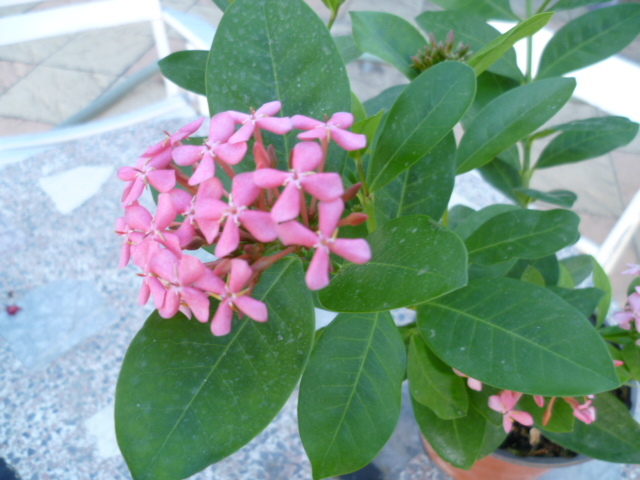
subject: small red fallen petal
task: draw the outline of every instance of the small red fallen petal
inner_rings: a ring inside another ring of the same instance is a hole
[[[10,305],[6,307],[6,310],[7,314],[12,316],[17,314],[21,309],[22,308],[16,305]]]

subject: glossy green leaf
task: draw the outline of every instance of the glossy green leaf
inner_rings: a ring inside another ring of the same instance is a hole
[[[456,46],[459,42],[470,45],[470,52],[477,52],[489,43],[501,35],[499,31],[476,16],[462,12],[440,11],[426,11],[415,18],[417,25],[426,32],[434,34],[437,39],[444,40],[450,31],[454,30]],[[508,49],[501,58],[497,59],[495,63],[488,68],[489,71],[511,78],[518,82],[523,81],[523,75],[517,65],[516,56],[514,49]]]
[[[478,76],[501,58],[505,53],[509,52],[513,45],[524,38],[531,36],[543,28],[549,21],[553,15],[552,13],[540,13],[529,18],[519,23],[511,29],[490,42],[472,56],[466,63],[473,68]]]
[[[350,130],[355,133],[364,134],[367,139],[367,146],[361,150],[350,152],[348,156],[357,157],[357,155],[364,155],[366,151],[370,149],[371,145],[374,140],[378,127],[384,115],[382,110],[375,115],[366,118],[354,124]],[[366,110],[365,112],[363,107],[363,114],[366,115]]]
[[[407,86],[408,85],[396,85],[386,89],[376,96],[364,102],[364,105],[368,115],[372,116],[383,110],[388,113],[398,97]]]
[[[514,190],[532,198],[538,200],[551,204],[569,208],[572,207],[577,199],[577,195],[571,191],[563,190],[553,190],[546,192],[534,189],[524,188],[517,188]]]
[[[467,258],[463,243],[457,235],[425,216],[413,215],[393,219],[367,236],[373,258],[365,265],[347,264],[338,272],[327,287],[319,292],[319,299],[323,306],[330,310],[348,312],[366,312],[387,310],[417,304],[439,296],[465,285],[467,280],[466,264]]]
[[[502,429],[503,421],[503,415],[489,407],[488,400],[490,396],[499,394],[500,390],[484,383],[481,391],[471,390],[468,391],[471,404],[488,422],[495,426],[500,426]]]
[[[544,277],[542,275],[536,268],[531,265],[527,265],[521,276],[519,278],[520,280],[544,287],[545,285]]]
[[[439,219],[446,210],[454,186],[456,145],[454,136],[451,132],[426,155],[384,187],[376,192],[375,197],[376,219],[378,224],[383,224],[392,219],[407,215],[416,214],[426,215],[434,219]]]
[[[420,72],[411,67],[412,61],[411,57],[416,55],[428,42],[416,28],[406,20],[396,15],[380,12],[350,11],[350,15],[352,23],[353,35],[356,44],[361,51],[374,55],[394,66],[409,79],[417,77]]]
[[[354,117],[355,124],[352,126],[351,130],[355,132],[354,128],[361,122],[365,122],[367,119],[367,115],[364,106],[354,92],[351,92],[351,111]],[[356,128],[362,129],[362,125]],[[369,138],[367,141],[367,147],[369,142]],[[358,131],[357,133],[363,133]]]
[[[576,420],[573,432],[565,433],[543,432],[549,439],[567,448],[594,458],[609,462],[622,463],[640,463],[640,426],[634,419],[625,405],[619,400],[609,393],[605,393],[596,396],[594,402],[597,412],[597,420],[589,425]]]
[[[629,371],[631,375],[636,381],[640,381],[640,346],[639,346],[633,342],[624,346],[621,351],[622,360],[625,362],[625,366]]]
[[[592,287],[579,289],[568,289],[560,287],[549,287],[550,290],[579,311],[588,319],[596,310],[596,308],[604,295],[603,291],[597,288]]]
[[[476,461],[481,459],[491,454],[499,448],[507,436],[502,425],[496,426],[488,422],[485,425],[484,437],[482,444],[476,457]]]
[[[345,65],[357,59],[362,55],[362,51],[358,48],[352,36],[350,35],[344,35],[340,36],[334,37],[334,40],[343,59]]]
[[[183,479],[228,456],[246,444],[269,424],[285,403],[298,382],[312,346],[314,327],[314,312],[311,297],[304,284],[302,264],[297,258],[288,257],[264,272],[252,296],[267,303],[269,310],[269,322],[259,324],[250,319],[234,320],[232,332],[224,337],[213,337],[208,324],[186,319],[181,313],[171,319],[164,319],[154,312],[132,342],[126,354],[117,385],[115,410],[116,430],[119,446],[135,479],[164,480]]]
[[[540,156],[535,168],[546,168],[562,164],[573,163],[600,156],[627,144],[633,140],[638,132],[638,124],[623,117],[600,117],[575,122],[571,125],[560,126],[563,131],[550,142]]]
[[[393,432],[400,415],[401,405],[401,387],[405,371],[406,357],[404,344],[389,312],[365,314],[340,314],[325,329],[313,351],[301,382],[298,409],[300,436],[313,468],[313,478],[317,479],[351,472],[361,468],[371,461],[387,441]]]
[[[575,288],[576,285],[574,283],[570,273],[568,269],[562,264],[560,264],[560,275],[557,286],[564,288]]]
[[[468,469],[473,465],[484,443],[485,431],[488,427],[487,422],[474,408],[470,408],[466,416],[449,420],[440,418],[431,410],[418,402],[413,397],[411,398],[414,415],[422,433],[437,454],[449,463],[459,468]]]
[[[528,412],[533,416],[535,425],[539,428],[543,428],[546,431],[557,432],[559,433],[572,432],[575,420],[572,407],[566,402],[560,398],[555,398],[552,407],[551,416],[547,425],[543,425],[545,411],[546,411],[552,398],[545,398],[545,404],[542,408],[536,404],[532,396],[524,396],[520,399],[518,407]]]
[[[596,10],[581,16],[569,22],[554,35],[546,46],[542,54],[538,70],[537,78],[547,78],[561,75],[591,65],[617,53],[630,43],[640,32],[640,5],[634,4],[624,4]]]
[[[404,89],[390,110],[383,125],[371,159],[368,177],[371,192],[382,188],[401,173],[426,155],[450,132],[464,114],[472,102],[475,92],[475,76],[469,67],[459,62],[444,62],[436,65],[423,73]]]
[[[560,0],[554,4],[552,3],[547,9],[555,12],[565,10],[572,9],[595,4],[600,4],[605,3],[601,0]]]
[[[480,17],[486,20],[491,19],[518,20],[518,18],[511,9],[509,0],[435,0],[432,2],[447,10],[452,10],[458,12],[462,12]]]
[[[469,265],[468,271],[469,281],[471,281],[479,278],[492,277],[502,277],[508,274],[508,273],[514,266],[518,260],[514,258],[508,261],[489,266],[485,266],[474,264]]]
[[[417,322],[423,336],[432,350],[447,363],[474,378],[499,388],[532,394],[551,396],[583,395],[617,388],[619,384],[606,344],[588,320],[572,307],[545,288],[528,283],[506,278],[491,278],[471,281],[468,286],[419,306]]]
[[[468,127],[459,145],[458,158],[458,173],[464,173],[487,163],[515,143],[533,132],[556,114],[559,109],[569,100],[575,87],[575,80],[567,78],[553,78],[518,87],[508,91],[488,104],[475,118]]]
[[[206,95],[205,75],[207,60],[209,51],[191,50],[172,53],[159,61],[158,64],[163,75],[177,85],[185,89],[200,95]]]
[[[613,293],[612,290],[612,286],[609,277],[602,267],[594,257],[591,256],[593,272],[592,279],[594,286],[604,292],[604,295],[600,301],[597,308],[597,315],[596,322],[597,326],[603,325],[610,307]]]
[[[592,273],[593,267],[592,258],[588,255],[575,255],[577,256],[568,257],[560,260],[561,265],[565,267],[570,275],[574,285],[579,285]]]
[[[509,271],[508,276],[511,278],[520,278],[529,265],[533,267],[543,276],[544,284],[548,286],[554,286],[558,283],[560,275],[560,267],[556,255],[550,255],[548,256],[533,260],[526,260],[522,259],[518,261],[514,267]]]
[[[447,221],[444,225],[455,231],[459,224],[460,224],[473,213],[475,212],[475,210],[465,205],[455,205],[449,209],[446,217]]]
[[[410,340],[407,365],[407,374],[409,382],[409,388],[413,399],[432,410],[439,417],[445,419],[457,418],[467,414],[469,403],[464,379],[453,372],[452,368],[437,357],[425,344],[419,336],[413,335]]]
[[[207,64],[207,97],[212,114],[228,110],[247,112],[269,102],[279,100],[282,104],[281,116],[304,115],[321,120],[337,112],[351,111],[351,93],[345,66],[334,41],[322,21],[303,0],[235,0],[220,21]],[[264,132],[265,142],[274,144],[281,166],[286,169],[291,148],[298,142],[296,130],[283,137]],[[343,172],[347,152],[331,147],[327,161],[327,171]]]
[[[223,12],[232,4],[234,0],[213,0],[213,1]]]
[[[519,198],[516,190],[522,186],[522,179],[520,171],[509,164],[497,158],[496,158],[478,169],[481,175],[484,180],[506,196],[515,202],[519,202]]]
[[[476,116],[480,113],[485,106],[506,92],[520,86],[520,83],[510,78],[487,71],[477,77],[477,88],[475,97],[471,106],[461,121],[465,127],[471,124]],[[513,148],[517,151],[517,147],[514,144]],[[509,163],[507,159],[501,158]]]
[[[580,220],[576,214],[567,210],[560,210],[540,211],[519,209],[505,212],[491,218],[471,234],[465,241],[469,255],[469,262],[484,265],[493,265],[513,258],[536,259],[552,254],[567,246],[576,242],[579,236],[577,228]]]
[[[465,240],[482,225],[492,218],[502,213],[516,210],[520,210],[518,206],[506,204],[494,204],[471,213],[455,228],[455,232],[459,235],[461,239]]]

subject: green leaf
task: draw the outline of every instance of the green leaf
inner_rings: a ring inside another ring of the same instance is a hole
[[[464,43],[469,45],[472,52],[476,52],[501,35],[499,31],[476,16],[462,12],[440,11],[426,11],[415,18],[417,25],[426,32],[433,33],[436,38],[443,40],[447,37],[449,31],[453,30],[455,34],[455,41]],[[511,78],[518,82],[523,81],[523,75],[517,65],[515,50],[509,48],[500,59],[489,67],[489,71]]]
[[[569,22],[554,35],[546,46],[542,54],[539,66],[537,78],[546,78],[558,76],[591,65],[617,53],[630,43],[640,32],[640,5],[635,4],[624,4],[592,11]]]
[[[462,12],[480,17],[485,20],[489,19],[518,20],[518,18],[513,12],[510,6],[509,0],[484,0],[480,1],[476,0],[435,0],[432,2],[447,10],[452,10],[458,12]]]
[[[502,204],[494,204],[479,210],[471,213],[455,228],[455,232],[459,235],[461,239],[465,240],[482,225],[492,218],[502,213],[516,210],[520,210],[520,208],[514,205]]]
[[[206,95],[205,76],[206,65],[209,52],[197,50],[175,52],[160,60],[158,64],[163,75],[177,85],[185,89],[200,95]]]
[[[432,149],[429,153],[398,176],[383,188],[377,191],[375,197],[376,219],[379,224],[384,224],[388,220],[411,214],[423,214],[435,219],[441,218],[447,207],[454,186],[455,176],[455,164],[456,144],[454,135],[450,133]]]
[[[561,265],[565,267],[570,275],[574,285],[579,285],[592,273],[593,267],[592,258],[588,255],[576,255],[576,256],[565,258],[560,261]]]
[[[527,266],[522,274],[519,279],[523,281],[527,282],[544,287],[545,285],[544,277],[542,275],[536,268],[531,265],[527,265]]]
[[[226,10],[234,0],[213,0],[213,2],[219,7],[222,12],[226,11]]]
[[[545,404],[542,408],[537,405],[532,396],[523,396],[519,402],[519,408],[528,412],[533,416],[535,425],[540,428],[546,431],[562,433],[572,431],[575,419],[572,407],[566,402],[559,398],[555,398],[552,408],[552,412],[551,417],[547,425],[543,425],[543,420],[544,414],[551,400],[550,398],[545,398]]]
[[[595,311],[605,292],[597,288],[569,289],[560,287],[551,287],[548,289],[579,311],[588,319]]]
[[[594,458],[609,462],[622,463],[640,463],[640,426],[634,419],[625,405],[608,392],[595,397],[594,403],[597,413],[597,420],[589,425],[579,421],[575,422],[574,431],[566,433],[543,432],[549,439],[567,448]]]
[[[351,35],[346,35],[342,36],[338,36],[333,38],[343,59],[345,65],[359,58],[362,54]]]
[[[447,216],[448,223],[444,225],[455,231],[456,228],[467,218],[476,211],[470,207],[463,205],[456,205],[449,209]]]
[[[376,96],[364,102],[365,107],[368,115],[372,116],[383,110],[386,112],[390,110],[398,97],[407,86],[406,83],[402,85],[396,85],[386,89]]]
[[[405,372],[406,356],[404,344],[390,314],[384,312],[369,314],[340,314],[326,328],[313,351],[301,382],[298,409],[300,436],[313,468],[313,478],[317,479],[351,472],[361,468],[371,461],[391,436],[399,418],[401,407],[401,386]]]
[[[569,163],[573,163],[600,156],[627,144],[633,140],[637,134],[639,125],[623,117],[602,117],[584,120],[560,126],[564,131],[550,142],[541,154],[534,168],[546,168]]]
[[[519,209],[505,212],[491,218],[471,234],[465,241],[469,255],[469,262],[484,265],[493,265],[513,258],[536,259],[552,254],[569,245],[573,244],[579,238],[578,229],[579,217],[573,212],[561,209],[546,211],[540,211]]]
[[[542,276],[544,280],[544,284],[550,286],[557,285],[560,275],[560,267],[556,255],[551,255],[533,260],[519,260],[514,268],[509,273],[510,278],[518,278],[526,269],[530,265],[534,267]]]
[[[220,21],[207,63],[207,97],[212,114],[228,110],[248,112],[272,101],[282,101],[281,116],[304,115],[321,120],[337,112],[351,111],[351,93],[345,66],[334,41],[324,24],[311,8],[301,0],[235,0]],[[264,132],[265,142],[274,144],[281,166],[286,170],[290,151],[296,141],[297,132],[293,131],[283,137]],[[327,171],[343,172],[347,153],[338,148],[331,148],[327,161]]]
[[[604,295],[600,301],[597,308],[597,314],[596,325],[601,326],[603,325],[610,307],[612,298],[612,286],[608,275],[594,257],[591,256],[593,272],[592,280],[594,286],[604,292]]]
[[[467,261],[465,249],[458,236],[424,215],[411,215],[392,220],[373,232],[367,237],[372,253],[372,260],[365,265],[347,264],[337,273],[329,285],[319,293],[319,299],[325,309],[347,312],[366,312],[387,310],[417,304],[439,296],[465,285],[467,280],[466,265]]]
[[[350,130],[355,131],[354,128],[359,128],[361,131],[363,128],[363,124],[366,124],[367,116],[364,106],[354,92],[351,92],[351,111],[354,117],[355,123]],[[367,138],[367,145],[371,141]],[[359,131],[356,133],[364,133]]]
[[[476,461],[481,459],[491,454],[499,448],[507,436],[502,425],[496,426],[488,422],[487,421],[485,428],[483,442],[479,451],[476,457]]]
[[[417,322],[422,334],[430,348],[446,363],[472,377],[499,388],[546,396],[562,396],[583,395],[610,390],[620,385],[605,343],[592,325],[579,312],[545,288],[528,283],[506,278],[491,278],[471,281],[468,286],[419,306]]]
[[[469,403],[464,379],[454,373],[450,366],[443,362],[427,347],[422,339],[416,335],[412,335],[409,346],[407,370],[410,391],[413,399],[432,410],[439,417],[445,419],[457,418],[467,414]]]
[[[486,164],[506,149],[533,132],[556,114],[559,109],[568,101],[572,94],[576,84],[574,79],[564,78],[553,78],[518,87],[508,91],[488,104],[475,118],[468,127],[459,145],[458,158],[458,173],[463,173]]]
[[[622,359],[624,362],[631,375],[636,381],[640,380],[640,347],[634,343],[629,343],[623,347],[621,351]]]
[[[370,163],[368,178],[371,192],[381,188],[432,150],[453,128],[464,114],[472,102],[475,92],[475,75],[469,67],[459,62],[442,62],[424,72],[403,90],[386,117]]]
[[[419,72],[411,67],[412,63],[411,57],[415,55],[428,43],[422,35],[412,24],[400,17],[389,13],[377,12],[349,11],[352,23],[353,35],[356,44],[360,50],[376,56],[395,67],[408,78],[412,79],[418,76]]]
[[[540,191],[535,189],[521,188],[516,188],[514,190],[537,200],[544,201],[544,202],[568,208],[573,206],[573,205],[577,199],[577,195],[571,191],[563,190],[554,190],[547,192]]]
[[[368,117],[352,125],[351,131],[355,133],[364,134],[367,139],[367,146],[361,150],[349,152],[349,156],[353,157],[357,157],[358,154],[363,155],[370,147],[373,141],[380,123],[383,117],[383,112],[379,111],[376,115]],[[366,115],[366,112],[363,106],[363,114]]]
[[[471,106],[461,121],[465,127],[471,124],[475,118],[482,110],[488,104],[506,92],[520,86],[520,83],[510,78],[500,75],[495,74],[489,71],[486,71],[477,77],[477,88],[475,97]],[[517,155],[517,148],[514,144],[515,151]]]
[[[289,256],[264,273],[252,296],[269,305],[269,321],[263,324],[247,319],[234,321],[232,332],[224,337],[213,337],[208,324],[186,319],[181,313],[170,319],[162,319],[157,312],[152,314],[132,342],[126,354],[117,384],[115,411],[117,437],[120,448],[135,479],[169,480],[185,478],[228,456],[246,444],[269,424],[285,403],[298,382],[312,346],[314,330],[314,312],[311,297],[304,283],[301,261]]]
[[[449,420],[439,418],[433,411],[411,398],[414,415],[422,433],[439,456],[449,463],[459,468],[470,469],[483,446],[487,421],[473,408],[469,408],[467,416]]]
[[[502,427],[503,423],[503,415],[489,407],[488,400],[490,396],[499,394],[500,390],[484,383],[481,391],[471,390],[468,391],[470,399],[472,405],[487,421],[493,425]]]
[[[531,36],[543,28],[549,21],[554,13],[540,13],[529,18],[519,23],[511,29],[490,42],[474,54],[466,63],[473,68],[478,76],[497,61],[512,48],[515,43],[524,38]]]
[[[553,10],[554,12],[582,7],[595,4],[600,4],[605,3],[601,0],[559,0],[556,4],[552,4],[547,10]]]
[[[520,202],[516,190],[523,185],[520,170],[515,168],[511,165],[497,158],[488,163],[480,167],[479,171],[483,179],[506,196],[516,202]]]

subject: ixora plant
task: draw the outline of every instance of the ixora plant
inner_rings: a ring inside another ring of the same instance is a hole
[[[576,81],[560,76],[616,53],[639,33],[640,5],[622,5],[597,10],[577,18],[558,31],[544,51],[536,77],[517,68],[512,45],[542,28],[553,14],[547,11],[595,3],[584,0],[561,0],[519,20],[506,0],[436,1],[448,10],[424,13],[415,19],[431,40],[405,19],[377,12],[352,12],[353,37],[333,38],[317,15],[302,0],[217,0],[225,11],[210,51],[177,52],[160,62],[165,76],[209,100],[208,136],[195,137],[204,119],[189,124],[143,152],[134,167],[122,167],[124,214],[116,224],[124,240],[121,265],[134,264],[142,271],[141,303],[152,298],[157,308],[128,347],[116,391],[116,429],[120,447],[135,479],[183,479],[234,453],[269,425],[299,383],[298,419],[301,438],[317,479],[354,471],[370,462],[391,436],[400,414],[402,382],[408,379],[416,420],[432,447],[448,462],[465,469],[500,445],[515,422],[537,428],[554,441],[577,452],[614,462],[640,462],[640,429],[625,406],[609,392],[640,376],[639,292],[631,292],[628,306],[613,319],[619,326],[604,326],[612,296],[608,277],[592,258],[580,254],[559,259],[557,252],[577,242],[579,217],[568,209],[576,196],[566,191],[542,192],[529,187],[534,170],[599,156],[633,140],[639,125],[619,116],[584,119],[558,125],[549,122],[572,95]],[[344,64],[365,51],[396,65],[410,80],[362,104],[351,92]],[[476,169],[514,203],[478,209],[449,205],[456,175]],[[416,311],[416,322],[398,328],[390,311],[404,306]],[[339,313],[329,325],[316,332],[313,306]],[[515,20],[517,25],[502,36],[485,22],[488,17]],[[149,210],[139,202],[145,188],[152,191],[158,207]],[[534,162],[532,144],[553,134],[553,138]],[[565,208],[528,209],[536,199]],[[458,143],[451,130],[461,122],[464,134]],[[326,1],[334,17],[342,1]],[[591,275],[593,287],[580,286]]]

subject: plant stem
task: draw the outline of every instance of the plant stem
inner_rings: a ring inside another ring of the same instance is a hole
[[[539,8],[536,12],[536,14],[543,12],[549,4],[550,2],[551,4],[551,0],[545,0],[545,1]]]
[[[533,40],[532,36],[527,36],[527,56],[526,61],[527,61],[525,77],[525,83],[527,84],[531,83],[532,79],[533,55]],[[527,19],[531,17],[533,13],[532,0],[526,0],[526,17]]]
[[[331,16],[327,25],[327,29],[330,31],[337,17],[337,9],[335,10],[332,9],[331,12]]]

